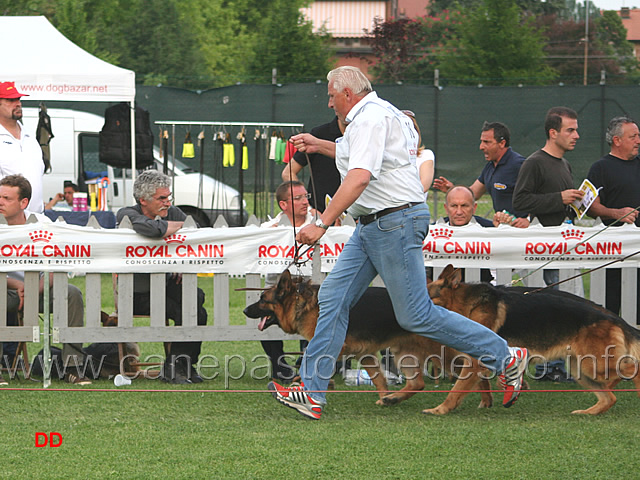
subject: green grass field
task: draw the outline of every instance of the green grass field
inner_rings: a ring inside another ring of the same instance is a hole
[[[368,387],[346,387],[339,377],[321,421],[314,422],[277,403],[266,390],[267,371],[258,369],[253,378],[241,370],[237,356],[251,358],[262,353],[258,342],[207,342],[202,353],[220,360],[220,368],[207,367],[203,372],[208,377],[225,370],[232,379],[226,380],[222,374],[201,384],[185,386],[165,384],[156,380],[136,379],[130,387],[115,387],[109,379],[96,381],[89,387],[72,387],[55,379],[50,390],[42,390],[42,384],[20,378],[13,380],[3,394],[3,419],[0,430],[6,446],[1,478],[80,479],[111,478],[136,479],[169,478],[264,479],[279,478],[432,479],[494,479],[499,478],[540,479],[562,478],[579,479],[633,478],[637,463],[628,442],[633,441],[640,419],[636,412],[640,401],[633,392],[619,392],[616,407],[599,417],[572,416],[570,411],[594,404],[593,394],[577,392],[525,392],[511,409],[501,408],[499,394],[494,395],[495,408],[478,411],[479,393],[470,394],[460,408],[445,417],[422,416],[421,410],[441,403],[451,385],[446,381],[438,388],[430,381],[426,391],[395,407],[376,406],[377,395]],[[58,448],[35,447],[36,432],[58,432],[63,438]],[[577,385],[565,386],[531,381],[532,390],[577,390]],[[143,356],[163,352],[161,344],[142,344]],[[231,314],[237,319],[243,307],[242,301],[234,297]],[[103,278],[104,299],[109,299],[110,276]],[[208,288],[211,278],[200,278],[201,287]],[[633,388],[631,382],[623,382],[619,388]],[[286,342],[289,349],[296,350],[296,342]],[[30,355],[34,354],[39,345],[30,345]],[[224,358],[233,358],[226,369]],[[231,288],[243,284],[238,279]]]
[[[636,394],[622,392],[614,409],[599,417],[571,416],[570,410],[589,406],[595,397],[584,393],[525,393],[513,408],[476,409],[479,394],[471,394],[458,410],[445,417],[422,416],[421,409],[441,402],[446,393],[422,393],[395,407],[380,407],[374,404],[377,396],[365,387],[344,387],[339,380],[321,421],[312,421],[277,403],[266,391],[266,381],[235,380],[226,392],[222,381],[213,380],[185,388],[171,386],[152,380],[136,380],[131,387],[115,388],[110,381],[97,381],[91,387],[108,391],[95,393],[79,386],[71,391],[4,391],[1,433],[6,443],[2,478],[88,478],[216,478],[241,479],[300,478],[412,479],[416,478],[489,479],[503,478],[540,479],[565,478],[578,479],[633,478],[637,460],[626,442],[633,441],[639,421]],[[62,446],[35,448],[35,432],[53,432],[62,434]],[[220,349],[238,354],[244,345],[223,344]],[[33,387],[30,382],[16,381],[11,387]],[[137,392],[132,389],[149,389],[153,392]],[[66,387],[56,381],[52,387]],[[550,388],[546,383],[535,386]]]

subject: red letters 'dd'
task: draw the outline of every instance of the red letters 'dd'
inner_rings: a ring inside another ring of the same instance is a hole
[[[43,432],[35,432],[35,447],[46,447],[48,443],[50,448],[55,448],[60,447],[63,441],[61,433],[55,432],[50,432],[47,436],[47,433]]]

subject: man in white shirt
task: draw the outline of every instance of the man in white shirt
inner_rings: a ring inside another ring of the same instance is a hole
[[[44,166],[42,150],[36,139],[34,134],[30,134],[25,131],[22,124],[22,106],[19,98],[28,95],[18,92],[13,82],[0,82],[0,179],[9,175],[22,174],[31,184],[32,194],[28,206],[29,211],[40,213],[44,212],[43,189]]]
[[[433,304],[427,290],[422,248],[429,224],[429,212],[416,166],[418,135],[410,118],[388,102],[378,98],[366,76],[358,68],[345,66],[333,70],[327,75],[329,101],[328,105],[347,126],[344,135],[333,143],[304,133],[291,138],[297,149],[311,153],[320,152],[335,159],[343,181],[329,205],[316,222],[301,229],[296,240],[309,245],[315,244],[346,209],[358,221],[358,225],[320,289],[318,297],[319,317],[315,333],[307,348],[302,362],[300,386],[284,387],[273,381],[268,385],[275,399],[311,419],[320,419],[325,402],[325,393],[339,353],[346,337],[350,308],[362,295],[376,275],[380,275],[390,294],[398,323],[407,330],[430,338],[480,360],[486,367],[500,374],[506,388],[503,405],[509,408],[518,397],[528,356],[526,349],[508,347],[505,341],[491,330],[465,317]]]

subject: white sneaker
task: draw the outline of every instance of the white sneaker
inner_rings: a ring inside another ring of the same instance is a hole
[[[296,410],[303,415],[309,418],[317,420],[321,417],[323,405],[313,400],[304,390],[304,384],[288,387],[284,387],[273,381],[268,383],[268,388],[272,393],[273,397],[281,403]]]
[[[499,376],[499,382],[505,391],[503,402],[503,406],[507,408],[513,405],[518,398],[521,390],[525,371],[527,367],[528,353],[527,348],[509,347],[511,358],[505,369]]]

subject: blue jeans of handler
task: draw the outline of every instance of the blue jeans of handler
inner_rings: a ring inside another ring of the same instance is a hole
[[[491,330],[458,314],[433,304],[428,294],[422,250],[423,241],[428,231],[430,214],[427,204],[421,204],[416,206],[386,215],[367,225],[358,224],[352,236],[346,244],[329,276],[324,280],[318,295],[320,313],[315,333],[307,348],[300,373],[305,386],[314,400],[325,404],[325,392],[334,369],[335,361],[345,340],[351,306],[355,304],[378,273],[381,277],[389,292],[398,322],[404,329],[430,338],[481,360],[484,365],[496,372],[502,371],[509,358],[507,343]]]

